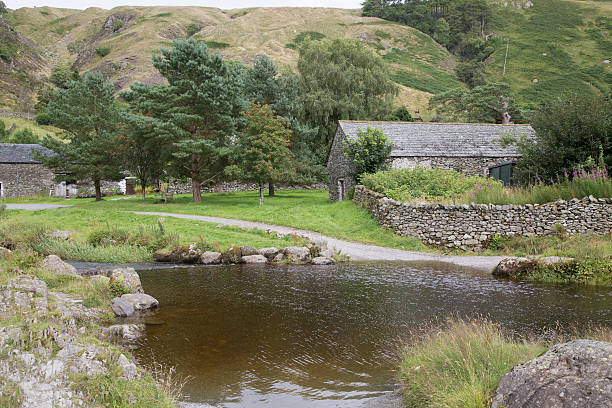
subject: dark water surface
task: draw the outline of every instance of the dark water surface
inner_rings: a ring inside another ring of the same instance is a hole
[[[140,271],[144,290],[159,300],[161,307],[155,318],[157,324],[148,325],[142,345],[134,354],[145,364],[155,361],[174,366],[178,373],[192,378],[184,390],[190,401],[222,407],[360,407],[387,394],[397,386],[397,353],[409,329],[421,323],[454,315],[468,316],[485,315],[509,329],[520,332],[538,329],[558,322],[582,325],[590,323],[612,325],[612,292],[609,288],[571,287],[515,282],[494,278],[484,273],[444,265],[391,263],[353,263],[344,265],[327,267],[297,266],[232,266]]]

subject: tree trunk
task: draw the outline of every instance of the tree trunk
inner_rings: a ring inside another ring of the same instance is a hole
[[[145,179],[141,179],[140,182],[141,182],[142,192],[142,199],[143,201],[146,200],[146,181]]]
[[[264,199],[264,187],[263,183],[260,183],[259,186],[259,197],[260,195],[259,204],[260,206],[263,205]]]
[[[192,174],[192,184],[193,202],[200,202],[202,201],[201,192],[201,183],[199,177],[200,176],[196,174]]]
[[[508,111],[509,109],[509,104],[506,100],[505,102],[504,100],[503,105],[502,120],[502,124],[512,124],[511,117],[511,116]]]
[[[268,192],[269,190],[269,195],[270,197],[275,196],[275,188],[274,183],[273,181],[269,181]]]
[[[96,201],[100,201],[102,200],[101,187],[101,183],[99,179],[95,179],[94,182],[95,189]]]

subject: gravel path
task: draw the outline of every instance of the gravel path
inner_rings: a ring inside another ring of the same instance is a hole
[[[42,210],[62,208],[66,207],[70,207],[73,205],[66,205],[44,204],[6,204],[6,209],[9,210]]]
[[[316,232],[300,229],[263,223],[216,217],[159,212],[147,212],[129,211],[132,213],[144,215],[152,215],[202,221],[245,228],[271,231],[285,235],[296,234],[307,238],[314,242],[325,242],[328,248],[333,248],[349,256],[352,260],[361,261],[432,261],[448,263],[487,271],[491,272],[504,257],[496,256],[450,256],[402,250],[348,241],[330,237]]]

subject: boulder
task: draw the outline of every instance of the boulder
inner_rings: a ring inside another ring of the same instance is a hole
[[[272,259],[272,262],[276,263],[283,262],[283,261],[285,258],[285,257],[284,253],[280,252]]]
[[[54,255],[50,255],[43,259],[42,264],[43,268],[56,274],[68,274],[77,275],[77,271],[75,267],[61,260],[58,256]]]
[[[96,282],[98,281],[103,283],[107,285],[110,283],[110,278],[106,276],[102,275],[94,275],[90,277],[90,280]]]
[[[135,364],[128,359],[124,354],[121,354],[117,360],[117,364],[122,368],[123,372],[123,377],[128,380],[132,380],[138,378],[139,376],[138,370]]]
[[[132,304],[123,299],[116,297],[111,302],[110,306],[115,315],[119,317],[129,317],[134,316],[135,310]]]
[[[332,258],[321,256],[320,257],[316,257],[312,259],[312,264],[315,265],[331,265],[335,264],[335,262]]]
[[[109,284],[114,284],[118,283],[122,285],[129,291],[132,293],[144,293],[142,286],[139,276],[136,271],[132,268],[128,267],[129,268],[122,268],[114,269],[111,274]]]
[[[153,255],[153,260],[157,262],[182,263],[187,264],[193,264],[198,262],[202,254],[202,252],[195,243],[188,245],[183,245],[172,248],[166,248],[156,251]]]
[[[239,249],[241,250],[241,254],[243,257],[248,256],[259,255],[260,253],[257,249],[251,246],[243,246]]]
[[[256,255],[243,256],[241,259],[242,263],[251,264],[259,264],[266,263],[268,260],[265,256],[258,254]]]
[[[235,264],[241,262],[242,254],[240,247],[235,246],[231,246],[226,252],[223,256],[223,263],[228,264]]]
[[[612,407],[612,343],[601,342],[588,340],[576,340],[568,343],[555,345],[548,351],[539,357],[513,368],[513,370],[502,377],[498,384],[497,391],[492,403],[492,408],[531,408],[542,407],[546,408],[595,407]]]
[[[0,247],[0,259],[10,256],[10,255],[12,252],[12,251],[6,248],[2,247]]]
[[[50,238],[61,240],[66,240],[70,239],[72,235],[71,231],[60,230],[56,230],[54,231],[49,233],[46,235]]]
[[[214,252],[206,251],[201,255],[199,264],[200,263],[206,265],[212,265],[221,264],[223,258],[222,254],[218,252]]]
[[[309,263],[311,260],[311,254],[309,248],[305,247],[288,247],[283,249],[283,253],[285,254],[286,258],[295,263]]]
[[[539,265],[549,267],[557,265],[564,265],[575,261],[571,258],[555,257],[526,258],[524,257],[510,257],[502,260],[493,271],[492,274],[496,276],[512,278],[520,278],[527,274]]]
[[[126,302],[132,306],[135,311],[144,311],[156,308],[159,306],[159,302],[151,296],[143,293],[136,293],[134,294],[126,294],[122,295],[120,299]]]
[[[279,249],[274,247],[269,247],[271,248],[263,248],[259,250],[259,253],[269,259],[274,259],[279,252]]]
[[[118,324],[103,328],[102,333],[103,337],[110,340],[117,339],[128,341],[132,341],[137,339],[143,335],[144,329],[144,325],[140,324]]]

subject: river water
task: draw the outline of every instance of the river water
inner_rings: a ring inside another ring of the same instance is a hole
[[[191,377],[184,390],[187,400],[202,406],[235,407],[347,407],[384,406],[384,397],[397,387],[397,356],[409,330],[423,323],[452,316],[487,316],[509,330],[521,333],[538,330],[558,323],[580,325],[591,324],[612,325],[612,290],[608,288],[576,287],[516,282],[495,278],[486,273],[440,264],[368,263],[352,263],[335,266],[229,266],[139,271],[145,292],[160,300],[160,309],[147,326],[146,333],[134,355],[144,364],[156,362],[175,367],[179,375]]]

